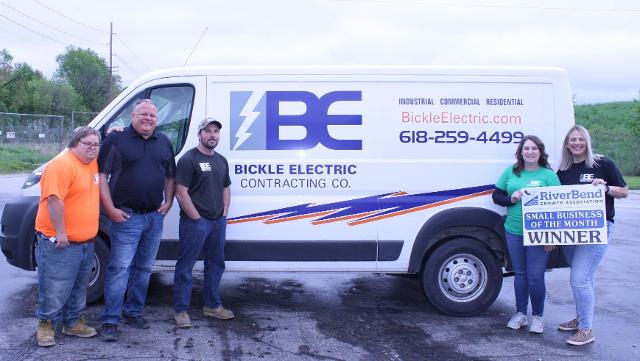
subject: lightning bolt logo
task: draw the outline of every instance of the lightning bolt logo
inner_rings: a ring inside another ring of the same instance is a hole
[[[257,92],[252,92],[250,96],[239,115],[241,117],[244,119],[242,123],[235,134],[237,140],[233,149],[233,150],[237,150],[242,144],[250,138],[252,134],[249,130],[254,123],[260,115],[260,111],[255,111],[262,98],[261,94]]]

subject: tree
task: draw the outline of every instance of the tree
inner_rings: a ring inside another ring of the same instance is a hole
[[[29,113],[34,111],[32,99],[33,97],[33,90],[30,84],[33,80],[45,79],[43,74],[25,63],[12,64],[11,59],[6,62],[8,51],[5,55],[5,61],[0,65],[3,69],[0,73],[0,103],[0,107],[10,112],[16,112]],[[4,56],[0,54],[0,59]]]
[[[7,99],[3,95],[3,84],[5,84],[10,76],[12,65],[13,58],[7,49],[3,48],[0,52],[0,112],[5,112],[8,110],[8,106],[6,103]]]
[[[36,113],[45,114],[52,114],[65,115],[67,119],[73,111],[84,111],[80,97],[68,83],[60,80],[54,80],[38,79],[31,82],[31,86],[33,90],[33,106]]]
[[[84,106],[91,111],[100,111],[109,102],[108,96],[109,82],[108,84],[109,70],[106,61],[91,49],[82,49],[69,46],[64,53],[59,55],[55,58],[58,64],[57,76],[70,84],[80,97]],[[111,84],[112,88],[119,89],[120,85],[120,77],[114,77]]]

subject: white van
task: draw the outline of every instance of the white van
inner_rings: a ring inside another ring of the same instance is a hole
[[[151,73],[136,80],[90,123],[101,130],[129,124],[133,103],[139,98],[151,98],[158,106],[158,129],[168,135],[179,157],[197,144],[197,124],[205,117],[214,117],[222,123],[222,137],[216,150],[229,160],[232,184],[225,253],[228,270],[257,271],[365,271],[419,275],[428,300],[441,312],[453,315],[473,315],[491,306],[500,291],[503,274],[511,269],[504,244],[503,209],[492,204],[493,185],[506,165],[513,163],[516,146],[525,134],[536,134],[545,142],[552,164],[556,164],[565,131],[574,124],[572,97],[566,73],[560,69],[540,68],[456,67],[358,67],[208,67],[175,69]],[[1,247],[10,264],[35,270],[33,221],[37,207],[37,171],[26,183],[22,196],[7,204],[2,218]],[[93,301],[102,295],[104,271],[109,255],[109,220],[103,216],[97,242],[96,266],[88,296]],[[174,261],[178,254],[178,202],[165,219],[163,239],[157,259]],[[560,260],[551,256],[549,267],[555,267]]]

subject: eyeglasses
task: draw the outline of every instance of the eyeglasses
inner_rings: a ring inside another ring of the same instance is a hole
[[[93,143],[89,142],[79,141],[81,143],[86,147],[89,148],[97,148],[101,146],[101,144],[99,143]]]

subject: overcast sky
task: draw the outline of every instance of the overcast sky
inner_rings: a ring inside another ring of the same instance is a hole
[[[186,65],[465,65],[532,65],[563,67],[569,72],[577,103],[593,103],[638,99],[640,88],[640,2],[636,0],[616,0],[604,1],[582,0],[481,1],[477,0],[228,0],[137,1],[41,0],[0,0],[0,48],[7,48],[17,62],[25,62],[50,77],[57,67],[55,57],[69,45],[92,49],[108,60],[109,24],[114,23],[113,64],[125,85],[149,70]]]

